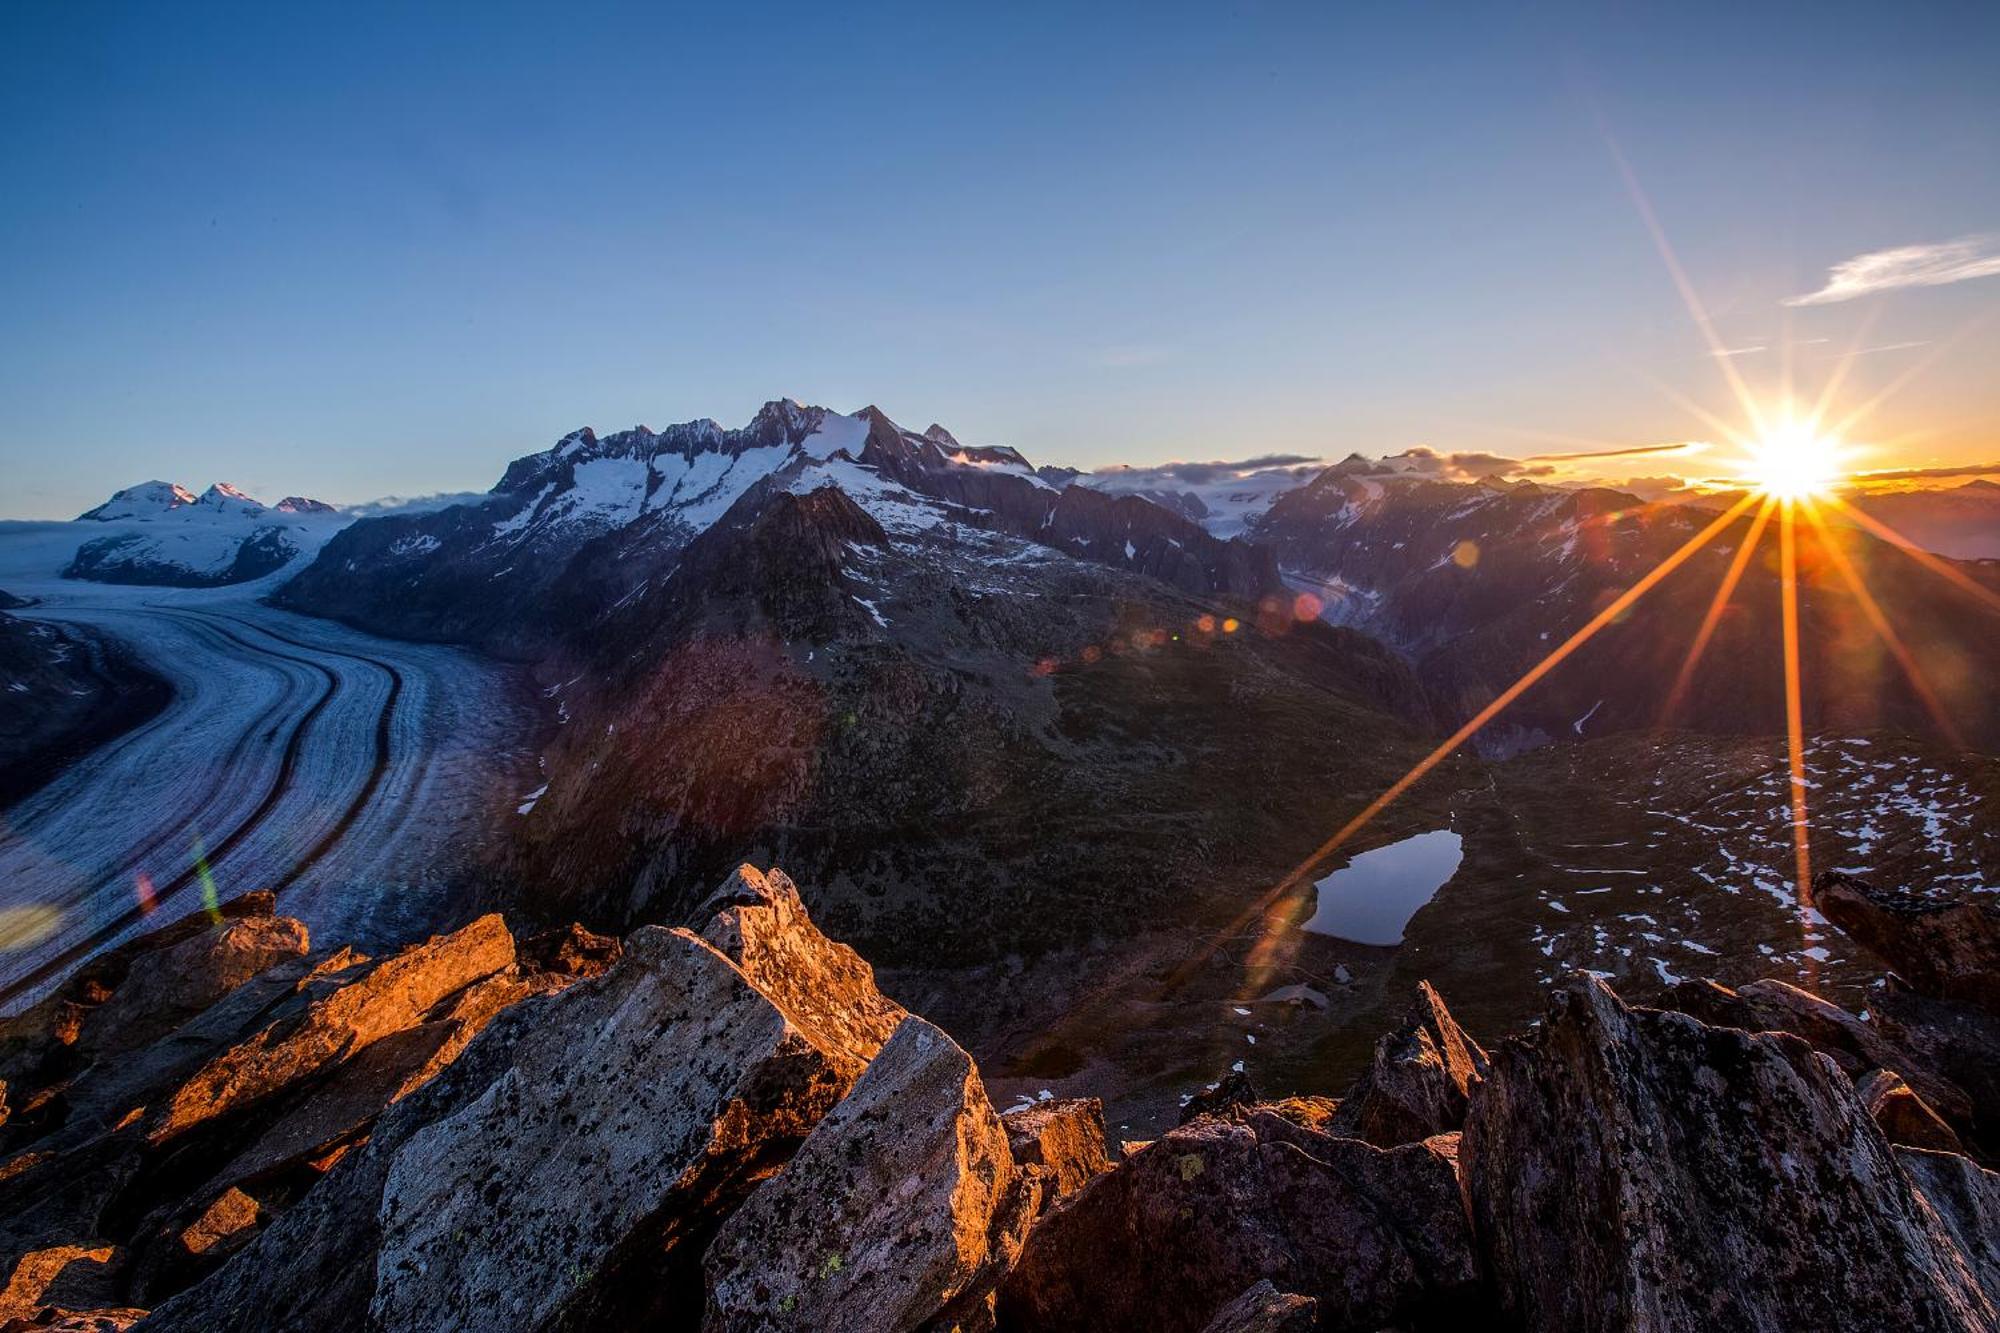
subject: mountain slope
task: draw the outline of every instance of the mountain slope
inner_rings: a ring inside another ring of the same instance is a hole
[[[139,666],[117,642],[81,627],[37,621],[4,613],[24,606],[20,600],[0,591],[0,697],[0,806],[8,805],[43,784],[71,758],[149,719],[167,704],[171,691],[163,680]]]
[[[528,910],[608,922],[675,919],[717,866],[767,850],[813,868],[825,895],[813,906],[891,960],[977,958],[1125,935],[1160,921],[1224,913],[1307,848],[1347,788],[1388,781],[1415,755],[1427,715],[1419,690],[1396,658],[1357,634],[1307,622],[1268,636],[1233,629],[1230,599],[1181,591],[1143,568],[1205,580],[1155,524],[1171,518],[1154,506],[1070,490],[1046,505],[1045,530],[1088,550],[1129,502],[1132,554],[1109,566],[1003,529],[1013,497],[976,472],[958,478],[979,508],[918,494],[860,463],[835,457],[774,478],[686,547],[672,568],[569,630],[570,648],[544,668],[565,720],[543,757],[547,785],[525,808],[513,882],[538,886]]]

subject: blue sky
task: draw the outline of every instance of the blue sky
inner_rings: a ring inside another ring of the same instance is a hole
[[[1843,400],[1922,372],[1855,433],[1897,441],[1885,462],[1963,463],[2000,455],[2000,327],[2000,276],[1973,276],[2000,241],[2000,13],[1991,6],[1350,6],[836,7],[364,6],[24,4],[0,13],[0,438],[7,516],[69,516],[117,486],[152,476],[337,500],[487,487],[506,462],[583,423],[606,429],[707,416],[737,424],[772,396],[859,407],[1075,465],[1436,447],[1522,453],[1657,443],[1710,433],[1675,395],[1727,416],[1728,393],[1616,168],[1617,143],[1743,374],[1763,385],[1789,347],[1808,385],[1859,345]],[[1972,249],[1888,267],[1892,290],[1788,307],[1857,255],[1963,239]]]

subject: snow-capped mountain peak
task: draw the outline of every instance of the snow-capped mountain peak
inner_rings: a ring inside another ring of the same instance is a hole
[[[65,576],[106,582],[199,586],[241,582],[264,576],[313,551],[347,521],[333,506],[304,497],[290,496],[273,509],[234,485],[217,481],[198,496],[177,484],[152,480],[117,492],[108,500],[78,518],[106,525],[111,531],[84,541],[64,571]]]
[[[238,487],[224,482],[215,482],[195,502],[198,506],[217,511],[252,516],[264,513],[267,507]]]
[[[171,510],[195,504],[197,498],[193,493],[174,483],[152,480],[119,490],[103,503],[79,515],[79,520],[104,521],[151,518]]]

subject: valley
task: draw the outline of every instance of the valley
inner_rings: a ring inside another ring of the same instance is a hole
[[[34,538],[45,577],[77,530],[122,521],[158,546],[183,528],[239,534],[310,520],[315,544],[276,573],[222,587],[168,589],[30,578],[35,616],[129,641],[175,688],[175,705],[13,811],[5,864],[51,917],[47,938],[6,956],[11,996],[141,925],[140,875],[167,918],[195,910],[204,895],[275,887],[287,912],[378,948],[478,909],[613,932],[685,920],[713,882],[745,858],[795,867],[816,917],[878,962],[891,993],[945,1021],[1009,1095],[1094,1094],[1131,1133],[1157,1132],[1199,1088],[1232,1070],[1279,1094],[1351,1076],[1417,979],[1448,985],[1468,1030],[1490,1035],[1524,1023],[1566,971],[1587,970],[1649,999],[1690,978],[1782,975],[1864,1007],[1880,968],[1845,954],[1794,896],[1775,662],[1776,569],[1753,562],[1704,659],[1687,665],[1688,633],[1750,532],[1746,518],[1282,895],[1270,895],[1332,831],[1418,763],[1433,743],[1709,520],[1707,510],[1604,491],[1448,480],[1363,458],[1175,491],[1122,473],[1101,480],[888,418],[773,400],[740,430],[705,420],[601,435],[585,428],[510,464],[489,495],[425,512],[350,520],[294,500],[268,510],[233,489],[130,488],[80,522]],[[1851,560],[1893,601],[1957,726],[1948,740],[1884,654],[1863,652],[1852,593],[1822,561],[1808,568],[1801,621],[1816,664],[1805,691],[1815,864],[1975,894],[1998,885],[1992,760],[1950,742],[2000,727],[1975,670],[1986,612],[1866,534],[1850,532]],[[1449,851],[1436,865],[1393,860],[1408,845]],[[129,807],[102,795],[128,785],[164,795]],[[1962,578],[1990,587],[1994,570],[1972,561]]]

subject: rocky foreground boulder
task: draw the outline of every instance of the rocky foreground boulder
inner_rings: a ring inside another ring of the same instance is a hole
[[[1002,1327],[1077,1330],[1127,1328],[1198,1333],[1231,1301],[1262,1279],[1316,1300],[1322,1327],[1373,1329],[1409,1321],[1443,1326],[1484,1308],[1472,1239],[1462,1207],[1452,1137],[1385,1150],[1358,1140],[1332,1137],[1261,1107],[1227,1119],[1203,1117],[1151,1143],[1039,1223],[1000,1293]]]
[[[708,1309],[704,1327],[713,1330],[799,1329],[898,1330],[977,1317],[993,1285],[1015,1259],[1035,1211],[1040,1182],[1016,1168],[1005,1127],[988,1102],[972,1059],[945,1034],[920,1018],[907,1017],[844,1099],[820,1121],[785,1168],[758,1188],[722,1228],[707,1253]]]
[[[867,962],[814,927],[789,879],[743,866],[684,929],[645,927],[620,943],[575,927],[519,941],[493,916],[380,960],[317,947],[267,899],[166,928],[94,963],[0,1031],[11,1116],[0,1128],[0,1329],[349,1330],[1161,1330],[1191,1333],[1499,1329],[1993,1330],[2000,1327],[2000,1178],[1974,1158],[1987,1105],[1940,1054],[1954,1038],[1925,1019],[1987,1023],[1978,949],[1954,944],[1892,1019],[1851,1015],[1780,983],[1681,988],[1689,1013],[1629,1007],[1599,980],[1569,978],[1532,1031],[1482,1049],[1427,985],[1348,1094],[1258,1102],[1246,1084],[1191,1105],[1186,1123],[1115,1163],[1106,1155],[1101,1105],[1053,1098],[997,1114],[971,1057],[945,1033],[881,995]]]
[[[1460,1129],[1473,1090],[1489,1069],[1487,1054],[1451,1017],[1438,993],[1427,983],[1419,983],[1417,996],[1402,1026],[1379,1040],[1371,1065],[1338,1108],[1326,1128],[1330,1134],[1357,1138],[1386,1148]]]
[[[1776,1329],[1862,1327],[1935,1330],[1992,1327],[1996,1309],[1838,1066],[1795,1036],[1709,1027],[1683,1014],[1628,1008],[1599,980],[1584,978],[1566,984],[1537,1032],[1501,1043],[1468,1112],[1461,1153],[1468,1193],[1503,1310],[1522,1326],[1586,1330],[1643,1327]]]

